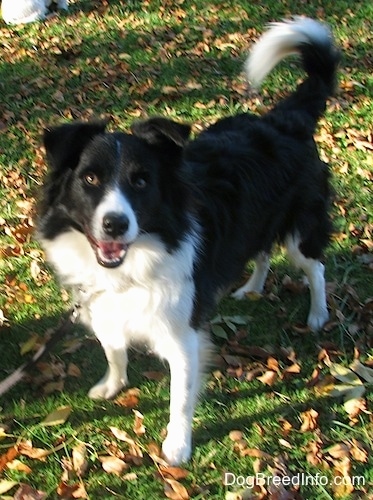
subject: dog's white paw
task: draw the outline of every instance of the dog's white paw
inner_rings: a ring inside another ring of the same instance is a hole
[[[244,286],[234,291],[236,292],[231,293],[231,297],[237,300],[242,300],[244,299],[247,292],[246,288]]]
[[[251,293],[256,294],[261,294],[263,290],[263,286],[264,286],[262,282],[258,282],[256,278],[252,277],[251,279],[242,286],[235,291],[236,292],[231,293],[231,297],[237,300],[241,300],[245,299],[247,295]]]
[[[323,309],[316,312],[311,311],[308,317],[307,323],[311,330],[313,331],[317,331],[321,329],[329,319],[329,314],[327,310],[328,309]]]
[[[189,460],[191,456],[191,438],[184,439],[180,432],[177,434],[172,432],[168,432],[167,436],[162,446],[162,455],[169,465],[175,466],[180,464]]]
[[[88,396],[92,399],[111,399],[115,397],[119,392],[127,383],[123,380],[115,381],[105,380],[105,378],[89,390]]]

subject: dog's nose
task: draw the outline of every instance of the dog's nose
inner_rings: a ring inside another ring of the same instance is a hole
[[[129,221],[128,217],[124,214],[119,214],[112,212],[114,213],[109,213],[104,216],[103,221],[103,229],[105,233],[109,236],[113,238],[124,235],[124,233],[128,230],[129,226]]]

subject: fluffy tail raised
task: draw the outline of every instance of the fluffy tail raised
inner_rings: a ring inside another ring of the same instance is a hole
[[[257,87],[266,76],[282,59],[291,54],[299,54],[304,68],[308,77],[289,98],[281,102],[275,109],[290,108],[307,111],[316,121],[324,111],[326,99],[334,93],[336,81],[336,73],[339,61],[339,52],[335,46],[331,32],[327,26],[310,18],[300,17],[295,17],[291,20],[270,24],[268,29],[254,46],[245,64],[245,68],[248,79]]]

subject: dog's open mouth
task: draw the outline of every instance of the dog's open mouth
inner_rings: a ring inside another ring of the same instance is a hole
[[[99,241],[94,238],[87,232],[87,237],[95,253],[96,257],[98,263],[104,267],[109,268],[116,268],[122,264],[126,255],[129,245],[123,242],[114,240],[105,240]]]

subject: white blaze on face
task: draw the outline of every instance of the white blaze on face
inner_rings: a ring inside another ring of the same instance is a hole
[[[116,267],[122,263],[126,254],[128,247],[137,237],[139,230],[137,219],[131,205],[118,187],[115,187],[106,194],[96,210],[93,218],[91,240],[92,247],[94,248],[98,262],[105,267]],[[126,221],[122,235],[116,233],[111,236],[109,231],[105,230],[105,221],[107,217],[121,219]]]
[[[128,228],[122,236],[118,239],[124,241],[122,242],[130,243],[136,239],[139,229],[136,216],[130,204],[124,195],[118,187],[115,187],[107,193],[97,208],[94,216],[92,229],[94,238],[98,240],[107,240],[108,236],[104,230],[104,219],[109,214],[115,214],[119,217],[123,216],[128,219]]]

